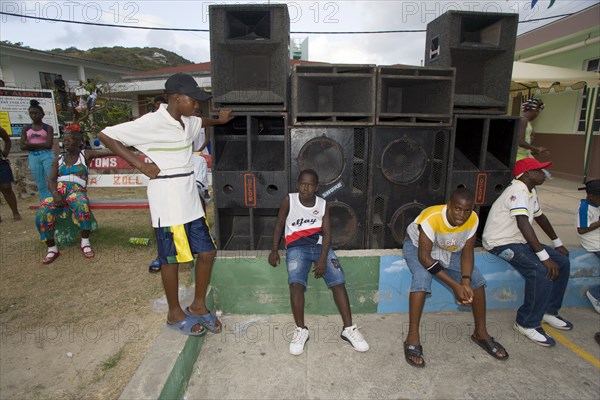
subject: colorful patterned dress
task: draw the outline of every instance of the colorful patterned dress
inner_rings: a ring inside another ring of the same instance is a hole
[[[88,230],[92,230],[94,222],[90,212],[86,188],[87,183],[88,171],[84,154],[80,152],[77,162],[72,165],[67,164],[63,155],[59,156],[58,161],[58,166],[57,191],[62,195],[68,206],[68,210],[65,208],[61,208],[56,205],[52,196],[45,198],[42,202],[36,213],[36,225],[42,241],[49,239],[54,239],[56,227],[55,224],[57,214],[62,213],[67,211],[71,211],[74,224],[78,227],[79,231]],[[66,238],[61,241],[70,241],[75,238]]]

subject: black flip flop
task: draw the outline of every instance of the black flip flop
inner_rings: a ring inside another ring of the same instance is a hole
[[[471,340],[477,344],[482,348],[489,354],[495,358],[503,361],[508,359],[509,355],[505,349],[502,345],[495,341],[493,337],[491,337],[488,339],[477,339],[471,334]],[[497,353],[503,350],[506,355],[503,357]]]
[[[600,332],[597,332],[594,337],[597,343],[600,345]]]
[[[417,368],[421,368],[425,367],[425,360],[423,356],[423,350],[421,345],[414,345],[403,343],[404,349],[405,358],[408,364],[412,366]],[[420,365],[412,360],[411,357],[419,357],[423,361]]]

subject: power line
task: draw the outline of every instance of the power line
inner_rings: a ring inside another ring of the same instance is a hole
[[[209,32],[209,29],[185,28],[169,28],[159,27],[137,26],[113,24],[67,20],[11,13],[0,11],[0,15],[4,15],[23,18],[40,20],[44,21],[55,22],[69,23],[82,25],[134,29],[169,31],[198,32]],[[423,29],[418,29],[416,30],[389,30],[367,31],[348,31],[344,32],[338,31],[303,31],[289,32],[292,34],[313,34],[328,35],[351,34],[376,34],[399,33],[423,33],[427,31]],[[519,23],[526,23],[542,21],[550,19],[566,17],[574,14],[572,13],[523,21],[519,21]]]

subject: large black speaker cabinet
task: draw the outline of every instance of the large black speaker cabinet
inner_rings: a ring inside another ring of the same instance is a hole
[[[242,4],[244,5],[209,5],[210,27],[211,73],[213,99],[217,107],[225,107],[237,110],[259,111],[272,110],[285,111],[287,107],[289,68],[289,28],[290,22],[287,6],[283,4]]]
[[[298,64],[293,67],[291,80],[292,90],[292,124],[297,126],[306,125],[315,125],[322,126],[327,125],[338,126],[343,125],[364,126],[373,125],[375,116],[376,74],[375,65],[322,65],[312,64],[308,65]]]
[[[517,31],[518,14],[449,11],[427,24],[425,59],[425,66],[456,67],[454,108],[455,113],[505,114],[508,103]]]
[[[364,127],[347,127],[341,128],[327,127],[291,128],[291,149],[290,153],[291,161],[290,173],[291,191],[296,191],[296,182],[300,171],[311,168],[316,171],[319,176],[320,185],[318,194],[327,200],[329,205],[332,238],[332,247],[340,249],[365,249],[365,226],[367,195],[368,143],[371,129]]]
[[[213,188],[216,206],[220,208],[238,207],[247,208],[277,208],[288,191],[289,161],[287,126],[287,117],[285,113],[238,114],[233,120],[224,125],[215,126],[212,131],[213,167]]]
[[[449,129],[393,127],[375,127],[372,135],[371,146],[369,190],[369,200],[367,217],[368,223],[368,248],[400,248],[408,226],[425,207],[443,203],[444,199],[449,137]]]
[[[454,122],[450,142],[450,151],[446,198],[457,188],[466,187],[475,193],[475,205],[489,206],[493,203],[511,181],[513,168],[516,156],[519,121],[518,117],[497,116],[457,115]]]
[[[287,113],[269,113],[241,115],[237,113],[235,118],[227,124],[214,127],[212,131],[213,171],[213,192],[215,204],[215,219],[217,243],[222,250],[265,250],[271,248],[273,229],[276,223],[278,207],[288,192],[289,164],[289,146],[287,130]]]
[[[383,66],[377,68],[377,98],[376,125],[413,126],[450,126],[453,121],[453,105],[455,68],[447,68],[401,66]]]

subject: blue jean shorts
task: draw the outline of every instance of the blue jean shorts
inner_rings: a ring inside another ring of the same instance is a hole
[[[175,264],[189,262],[193,260],[193,255],[196,254],[215,251],[216,246],[210,232],[204,216],[200,218],[185,224],[167,227],[154,228],[157,240],[158,254],[158,258],[162,264]]]
[[[312,265],[317,262],[321,255],[322,249],[322,245],[306,245],[304,246],[298,246],[287,249],[286,256],[286,262],[288,274],[288,284],[302,284],[306,289],[307,285],[308,274],[311,270]],[[345,283],[345,274],[339,261],[333,250],[329,249],[327,260],[326,270],[323,276],[328,288]]]
[[[418,256],[418,248],[413,245],[411,240],[407,238],[403,244],[403,252],[404,258],[411,272],[412,276],[410,292],[424,292],[431,293],[431,288],[433,275],[426,270],[419,261]],[[443,271],[451,277],[455,281],[460,283],[462,278],[461,261],[461,251],[452,254],[448,268],[444,267]],[[486,285],[486,280],[480,272],[478,268],[474,264],[471,276],[471,288],[474,289]]]

